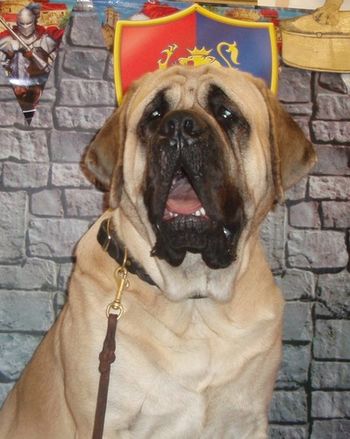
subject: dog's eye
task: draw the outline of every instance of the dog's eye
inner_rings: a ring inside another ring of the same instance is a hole
[[[150,121],[153,120],[157,119],[161,117],[162,117],[163,114],[161,110],[160,109],[156,109],[152,111],[149,115],[149,117],[148,117]]]
[[[236,120],[235,114],[230,110],[224,106],[220,106],[217,111],[217,117],[219,121],[228,127]]]

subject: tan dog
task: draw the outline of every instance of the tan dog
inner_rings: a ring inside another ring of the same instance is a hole
[[[283,198],[283,191],[305,175],[315,160],[314,150],[299,128],[260,81],[247,74],[224,68],[206,66],[201,68],[175,67],[149,74],[132,86],[120,108],[110,117],[89,148],[85,161],[98,179],[110,188],[110,209],[83,237],[77,248],[77,263],[71,281],[68,301],[54,327],[50,330],[6,402],[0,417],[0,437],[8,439],[85,439],[91,437],[98,384],[98,359],[106,329],[105,307],[114,299],[116,261],[104,251],[97,239],[100,224],[108,217],[112,218],[112,242],[125,243],[138,275],[129,274],[130,286],[123,299],[126,311],[119,322],[117,336],[117,360],[112,367],[104,438],[245,439],[266,438],[268,409],[280,360],[283,300],[267,265],[259,239],[259,225],[276,200]]]

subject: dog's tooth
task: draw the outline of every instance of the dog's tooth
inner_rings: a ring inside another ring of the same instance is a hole
[[[206,212],[204,208],[205,207],[201,207],[200,212],[202,216],[205,216],[206,214]]]
[[[201,212],[200,209],[198,210],[193,214],[196,216],[201,216]]]

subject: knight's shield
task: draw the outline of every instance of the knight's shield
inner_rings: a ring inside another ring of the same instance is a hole
[[[254,75],[263,79],[274,93],[277,89],[278,67],[278,57],[275,30],[273,23],[258,23],[231,19],[211,12],[196,4],[186,9],[167,17],[146,21],[119,21],[116,28],[114,48],[114,69],[117,98],[120,104],[123,95],[131,83],[145,73],[165,68],[173,64],[198,66],[208,64],[220,64],[229,68],[250,72]]]

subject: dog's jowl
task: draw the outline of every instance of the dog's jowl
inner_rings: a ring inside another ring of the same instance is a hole
[[[251,439],[267,437],[267,414],[281,355],[281,328],[283,300],[270,272],[259,239],[259,226],[274,203],[283,201],[284,191],[306,174],[316,160],[313,148],[300,129],[261,81],[248,74],[224,68],[204,66],[199,68],[177,67],[148,74],[132,85],[120,106],[107,121],[90,145],[85,157],[86,164],[94,177],[110,190],[110,208],[81,239],[76,251],[77,262],[71,279],[68,300],[56,323],[47,335],[4,404],[0,418],[0,437],[8,439],[87,439],[92,433],[99,377],[98,360],[106,330],[106,306],[114,299],[115,271],[123,259],[124,247],[129,255],[129,287],[122,298],[125,312],[119,321],[117,335],[117,360],[112,366],[105,423],[104,438]],[[107,252],[103,247],[105,238],[109,239]]]

